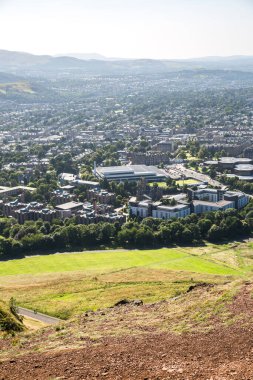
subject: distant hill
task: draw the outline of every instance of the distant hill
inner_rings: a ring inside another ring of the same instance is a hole
[[[43,56],[35,55],[23,52],[17,52],[4,50],[0,50],[0,68],[13,68],[23,66],[23,67],[28,66],[38,65],[47,63],[53,57],[49,56]]]
[[[66,53],[64,54],[58,54],[54,56],[59,57],[71,57],[83,60],[93,60],[110,61],[123,61],[128,60],[130,59],[115,57],[107,57],[103,55],[96,53]]]
[[[68,53],[64,54],[57,54],[56,57],[69,57],[76,58],[82,60],[111,60],[111,58],[109,58],[100,54],[94,53],[86,53],[88,54],[82,53]]]
[[[99,59],[93,59],[91,54],[86,57],[84,61],[85,55],[79,55],[82,59],[67,56],[55,57],[47,55],[36,55],[25,53],[0,50],[0,71],[11,73],[18,75],[62,75],[77,74],[105,75],[142,74],[149,74],[175,72],[185,70],[223,70],[244,71],[253,72],[253,57],[249,56],[219,57],[208,57],[184,60],[154,60],[150,59],[122,60],[107,60],[102,56],[97,55]]]

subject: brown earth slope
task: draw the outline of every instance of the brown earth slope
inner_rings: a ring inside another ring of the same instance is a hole
[[[29,339],[37,339],[36,348],[25,341],[19,346],[14,356],[2,357],[0,364],[0,379],[46,379],[94,379],[179,380],[228,380],[232,379],[241,380],[253,380],[253,328],[252,323],[253,313],[252,284],[242,286],[231,298],[223,299],[226,307],[211,315],[208,308],[208,323],[204,317],[204,324],[198,320],[188,331],[180,334],[172,333],[167,324],[160,324],[160,320],[174,319],[168,313],[166,308],[172,308],[172,302],[140,306],[126,305],[105,311],[89,314],[78,320],[79,330],[88,331],[87,336],[77,336],[73,333],[74,327],[73,323],[65,327],[66,335],[58,336],[58,350],[56,344],[51,348],[47,341],[52,341],[53,330],[44,329],[42,335],[30,336]],[[188,304],[182,315],[177,314],[176,319],[185,318],[188,309],[196,309],[195,299],[208,298],[209,305],[217,309],[217,300],[213,302],[214,295],[221,294],[221,289],[216,290],[208,287],[200,287],[187,294],[182,302]],[[143,315],[151,319],[147,330],[142,332],[139,325],[139,333],[137,326],[140,320],[145,321]],[[111,334],[111,326],[108,321],[114,318],[117,323],[117,333]],[[92,332],[102,331],[104,325],[104,331],[101,336],[96,339],[88,339]],[[8,342],[2,343],[2,350],[7,348]],[[83,343],[77,345],[77,339]]]

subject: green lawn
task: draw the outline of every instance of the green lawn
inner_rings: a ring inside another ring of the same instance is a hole
[[[7,301],[13,296],[20,305],[63,318],[68,318],[89,309],[103,308],[112,306],[119,300],[124,298],[133,299],[141,299],[145,302],[154,302],[176,296],[186,292],[190,285],[199,282],[224,283],[241,277],[247,278],[250,274],[253,267],[252,248],[250,244],[234,247],[230,245],[219,246],[209,245],[201,247],[146,250],[90,252],[71,254],[60,254],[44,256],[39,256],[4,262],[0,262],[0,293],[3,300]]]
[[[200,183],[200,182],[194,179],[188,179],[184,180],[180,180],[176,181],[176,184],[180,186],[187,185],[191,185]]]
[[[151,186],[154,186],[152,185],[156,184],[160,187],[167,187],[167,186],[166,182],[153,182],[148,184]]]
[[[179,271],[190,271],[200,273],[228,275],[232,275],[238,273],[235,269],[210,261],[205,258],[194,256],[175,247],[170,249],[148,250],[142,250],[98,252],[66,254],[61,254],[26,258],[18,260],[14,260],[0,263],[0,276],[24,274],[35,274],[73,271],[100,272],[105,272],[115,270],[120,270],[140,267],[159,268]]]
[[[200,161],[200,159],[198,157],[194,156],[192,156],[188,151],[186,154],[186,158],[191,161]]]

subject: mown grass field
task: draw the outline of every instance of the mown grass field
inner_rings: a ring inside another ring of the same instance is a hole
[[[194,179],[188,179],[184,180],[180,180],[176,181],[176,184],[180,186],[187,185],[192,185],[200,183],[200,182]]]
[[[60,254],[44,256],[39,256],[4,262],[0,262],[0,298],[7,301],[13,296],[20,305],[65,319],[89,309],[95,310],[112,306],[121,299],[142,299],[146,304],[174,297],[186,292],[190,285],[198,282],[223,283],[250,276],[253,268],[253,247],[251,243],[236,243],[225,245],[208,245],[200,247],[147,250],[89,252],[72,254]]]

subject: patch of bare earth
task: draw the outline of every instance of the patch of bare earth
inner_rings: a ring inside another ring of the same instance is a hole
[[[138,318],[129,325],[129,316],[133,316],[133,309],[142,319],[142,313],[146,316],[150,311],[150,319],[154,318],[152,307],[127,305],[108,310],[109,315],[113,318],[113,312],[117,316],[114,323],[123,323],[127,319],[127,332],[123,329],[121,334],[110,335],[101,333],[101,337],[95,340],[87,339],[92,330],[92,322],[96,331],[103,328],[103,320],[107,324],[107,311],[95,313],[87,317],[89,320],[84,330],[88,328],[89,332],[83,342],[84,345],[72,350],[68,345],[63,349],[62,345],[60,350],[50,349],[47,341],[52,339],[52,330],[46,330],[40,337],[44,342],[47,349],[43,352],[41,341],[40,352],[26,353],[23,346],[19,347],[19,352],[24,354],[3,359],[0,363],[0,379],[4,380],[41,379],[45,380],[62,379],[68,379],[150,380],[253,380],[253,328],[251,319],[253,314],[252,285],[244,285],[228,302],[226,307],[231,323],[223,322],[219,316],[210,317],[209,321],[212,325],[210,330],[195,329],[190,332],[178,334],[174,334],[161,328],[160,323],[150,323],[148,332],[136,333]],[[207,288],[196,288],[186,297],[199,298],[203,292],[204,298],[214,290]],[[159,317],[162,321],[162,315],[166,310],[165,303],[161,303],[156,306],[155,322]],[[76,337],[70,334],[67,339]],[[35,338],[39,340],[39,334]],[[77,343],[73,341],[72,346]]]

